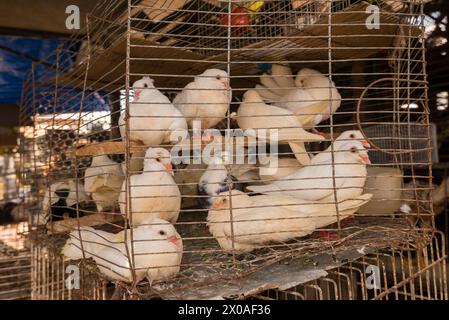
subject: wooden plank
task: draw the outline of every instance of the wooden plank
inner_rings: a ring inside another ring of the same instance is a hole
[[[158,42],[159,39],[163,37],[169,37],[168,33],[179,25],[179,23],[185,21],[187,17],[188,16],[184,15],[173,21],[177,23],[168,23],[163,27],[157,30],[156,34],[151,35],[147,38],[148,40]],[[176,39],[175,43],[176,42],[180,39]],[[165,41],[164,43],[162,44],[167,45]],[[172,37],[171,40],[173,40]]]
[[[74,152],[73,156],[81,157],[88,156],[95,156],[111,154],[120,154],[125,153],[126,148],[124,142],[120,141],[105,141],[107,142],[94,143],[87,145],[80,148]],[[136,142],[130,142],[130,153],[139,152],[145,152],[146,147],[140,143]]]
[[[96,156],[108,154],[122,154],[126,152],[125,145],[123,141],[106,141],[108,142],[103,142],[86,145],[81,147],[72,154],[74,156],[81,157],[92,156]],[[182,148],[185,150],[191,150],[197,145],[201,145],[202,150],[208,143],[201,143],[201,140],[197,139],[191,138],[189,142],[185,144],[179,144],[176,146]],[[129,151],[130,153],[145,152],[150,146],[143,145],[142,143],[135,141],[130,141]],[[241,139],[234,137],[230,139],[232,146],[242,146]],[[161,147],[170,149],[174,146],[166,144],[166,145],[153,146],[156,147]],[[248,138],[246,137],[243,141],[243,147],[248,147]],[[223,149],[227,148],[226,147],[226,139],[223,137],[222,144]],[[330,140],[330,134],[324,134],[325,139]],[[286,142],[279,142],[279,145],[284,145],[289,144]],[[338,134],[335,134],[335,137],[338,137]],[[267,140],[267,145],[269,142]]]
[[[158,22],[163,20],[167,17],[172,14],[177,10],[183,7],[189,0],[143,0],[137,5],[141,6],[150,7],[148,8],[141,8],[142,10],[152,22]]]
[[[123,220],[123,216],[120,214],[114,214],[97,213],[82,217],[78,219],[67,219],[59,221],[47,223],[47,235],[69,232],[74,230],[78,228],[78,220],[80,226],[85,227],[91,227],[100,225],[108,223],[117,223]]]

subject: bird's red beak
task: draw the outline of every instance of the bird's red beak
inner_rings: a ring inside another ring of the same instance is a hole
[[[371,162],[368,155],[360,155],[361,160],[362,158],[363,163],[368,164],[368,165],[372,163]]]
[[[166,163],[168,164],[164,164],[165,169],[169,172],[174,176],[173,167],[174,166],[170,163]]]
[[[181,246],[181,240],[178,236],[174,235],[175,236],[171,236],[166,239],[171,243],[172,243],[178,247],[179,249]]]
[[[135,100],[138,100],[140,97],[140,93],[141,95],[142,90],[134,90],[134,96]]]
[[[223,84],[226,90],[227,89],[229,88],[229,83],[227,82],[223,82]]]
[[[362,145],[367,148],[370,148],[371,147],[368,141],[364,139],[365,140],[361,140]]]

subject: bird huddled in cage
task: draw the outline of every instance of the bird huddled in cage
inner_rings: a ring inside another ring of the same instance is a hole
[[[331,203],[303,201],[293,197],[277,195],[276,196],[266,195],[250,196],[238,190],[231,190],[231,197],[228,191],[223,192],[216,198],[207,218],[209,230],[216,239],[223,250],[227,252],[248,252],[272,242],[282,242],[311,234],[317,229],[333,223],[340,219],[344,219],[352,215],[364,204],[370,200],[372,194],[366,194],[338,203],[338,219],[336,205]],[[232,201],[232,216],[230,209]]]
[[[127,136],[130,140],[139,141],[148,146],[155,146],[164,143],[174,143],[179,142],[179,137],[184,137],[188,129],[186,121],[183,115],[178,109],[174,107],[170,100],[154,86],[154,80],[149,77],[144,77],[133,84],[134,96],[134,101],[129,104],[129,126],[127,131],[126,124],[126,112],[121,113],[119,120],[120,132],[122,137]]]
[[[304,128],[310,128],[315,130],[314,127],[323,121],[329,119],[331,115],[335,113],[341,104],[341,96],[338,91],[334,82],[331,82],[328,77],[316,70],[304,68],[299,71],[294,79],[290,67],[282,64],[274,64],[272,67],[271,75],[264,74],[260,77],[261,85],[257,85],[256,88],[262,97],[268,102],[274,102],[279,107],[287,109],[294,113]]]
[[[255,130],[262,129],[276,129],[279,142],[287,141],[299,162],[306,165],[310,163],[310,159],[303,142],[324,141],[323,136],[307,132],[302,127],[302,125],[297,118],[291,111],[272,105],[265,104],[257,90],[248,90],[245,94],[237,112],[237,121],[240,128],[244,130],[251,129]],[[265,136],[258,136],[259,139],[265,139]]]
[[[311,157],[310,165],[317,165],[323,162],[328,161],[328,157],[332,151],[332,147],[337,150],[345,143],[353,140],[360,141],[365,148],[371,148],[370,144],[359,130],[347,130],[338,135],[334,142],[328,148],[321,152]],[[266,173],[263,171],[259,172],[260,178],[262,180],[274,180],[282,178],[292,173],[296,172],[299,168],[304,167],[296,159],[292,158],[280,158],[276,160],[277,171],[272,174],[270,173]],[[262,166],[262,167],[267,168],[273,165],[269,163]]]
[[[68,180],[51,184],[49,188],[45,192],[42,203],[43,213],[45,216],[41,219],[39,219],[39,223],[45,223],[49,221],[51,216],[51,221],[57,221],[62,220],[67,217],[72,218],[80,217],[84,215],[83,210],[78,209],[88,208],[91,204],[91,200],[85,191],[83,184],[74,180]]]
[[[224,164],[225,160],[222,156],[217,155],[212,158],[210,163],[198,182],[197,188],[197,192],[200,197],[198,198],[198,202],[201,207],[207,209],[211,207],[216,196],[221,193],[230,189],[235,189],[243,191],[244,187],[244,184],[240,183],[238,179],[227,170]]]
[[[367,172],[366,165],[371,163],[368,154],[366,150],[360,141],[355,140],[344,143],[340,146],[334,147],[334,153],[328,152],[322,155],[318,155],[323,161],[317,164],[305,166],[290,174],[280,179],[272,181],[270,184],[253,186],[248,186],[247,189],[256,193],[275,195],[289,195],[304,200],[315,201],[319,200],[324,201],[341,201],[361,195],[366,180]],[[336,192],[336,199],[334,199],[334,189]]]
[[[72,231],[61,252],[67,259],[74,260],[85,258],[93,258],[102,274],[112,280],[117,280],[129,283],[133,282],[132,271],[128,252],[133,252],[134,268],[136,276],[135,285],[146,278],[151,284],[155,281],[166,280],[174,276],[179,272],[183,249],[182,239],[172,224],[159,218],[150,218],[141,222],[143,224],[133,228],[131,237],[131,229],[124,230],[116,234],[98,230],[88,227],[82,227],[78,230]]]
[[[124,178],[120,164],[112,160],[106,155],[94,156],[90,167],[86,169],[84,180],[84,189],[91,197],[94,200],[98,210],[100,212],[113,210],[117,204]]]
[[[208,69],[201,74],[195,77],[193,81],[186,85],[182,91],[177,95],[173,101],[174,106],[179,109],[186,119],[189,126],[192,127],[193,121],[201,121],[201,128],[206,129],[211,128],[218,124],[226,115],[230,102],[230,98],[228,92],[230,88],[228,75],[226,71],[218,69]]]
[[[128,186],[126,180],[123,182],[119,198],[120,210],[123,215],[126,215],[126,205],[130,202],[130,207],[133,225],[138,225],[150,217],[157,217],[173,223],[177,221],[181,204],[181,194],[178,187],[173,178],[173,168],[169,151],[162,148],[149,148],[146,152],[145,156],[143,173],[130,176]],[[127,189],[129,186],[129,193],[127,198]]]

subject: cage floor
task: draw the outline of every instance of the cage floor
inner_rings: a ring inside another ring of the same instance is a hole
[[[133,293],[134,297],[142,299],[158,298],[167,299],[202,299],[225,298],[242,298],[270,288],[291,287],[293,282],[298,284],[321,277],[327,270],[356,259],[364,255],[386,247],[397,247],[423,236],[415,233],[404,218],[366,217],[356,216],[350,223],[345,225],[337,239],[331,241],[323,239],[316,232],[309,236],[283,243],[275,243],[247,254],[229,254],[222,251],[217,242],[209,233],[205,220],[206,216],[205,212],[192,211],[181,214],[177,227],[178,231],[184,240],[184,252],[180,272],[177,277],[167,282],[149,284],[143,281],[137,288],[138,293]],[[30,238],[57,256],[66,239],[66,235],[43,237],[41,232],[35,232]],[[84,264],[89,279],[103,279],[92,260]],[[72,297],[77,297],[76,292],[72,292]]]

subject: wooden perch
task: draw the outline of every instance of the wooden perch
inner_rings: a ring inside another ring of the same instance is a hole
[[[96,213],[76,219],[72,218],[54,222],[47,223],[47,234],[56,234],[61,233],[70,232],[78,228],[78,220],[80,226],[85,227],[91,227],[108,223],[116,223],[122,221],[123,219],[122,215],[118,214],[112,214]]]
[[[80,157],[91,156],[96,156],[108,154],[122,154],[126,152],[126,148],[123,141],[106,141],[108,142],[95,143],[83,146],[74,152],[74,156]],[[135,141],[130,141],[129,151],[130,153],[145,152],[149,147],[139,142]],[[192,150],[194,146],[201,144],[202,149],[209,143],[202,143],[202,145],[200,140],[196,141],[192,138],[191,138],[189,143],[185,144],[178,144],[177,146],[186,150]],[[237,140],[236,137],[231,137],[231,144],[234,146],[241,145],[241,139]],[[243,140],[243,147],[248,147],[248,140],[246,136]],[[171,145],[160,145],[159,147],[170,149],[174,146]],[[223,149],[225,149],[226,138],[222,137],[223,145]],[[330,135],[325,134],[325,139],[330,139]],[[287,142],[279,142],[279,145],[287,144]],[[338,134],[335,134],[335,137],[338,137]],[[269,144],[269,140],[265,143]]]

